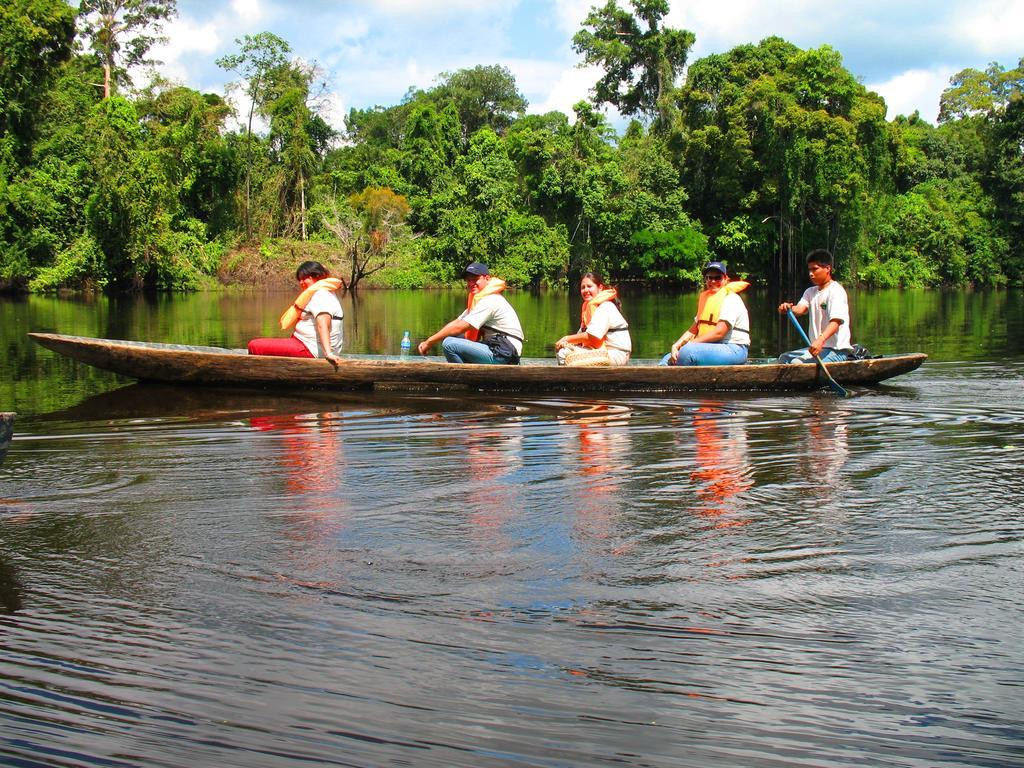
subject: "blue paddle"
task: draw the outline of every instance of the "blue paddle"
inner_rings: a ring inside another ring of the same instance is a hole
[[[828,371],[825,365],[817,355],[812,355],[819,368],[828,380],[830,388],[838,395],[842,397],[851,397],[850,393],[837,382]],[[787,315],[809,349],[811,342],[797,319],[791,309],[787,309]]]

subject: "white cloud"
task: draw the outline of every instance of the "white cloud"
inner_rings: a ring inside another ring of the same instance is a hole
[[[1020,0],[988,1],[990,2],[973,3],[961,10],[954,18],[957,32],[969,40],[980,54],[996,58],[1010,57],[1012,59],[999,62],[1009,68],[1015,66],[1019,57],[1024,53],[1021,42],[1024,37],[1024,3]],[[988,61],[975,67],[982,70]]]
[[[336,92],[330,92],[325,97],[321,104],[319,113],[324,120],[336,130],[343,131],[345,127],[345,118],[347,114],[347,107],[344,99],[342,95]]]
[[[544,93],[546,98],[535,101],[531,100],[529,112],[542,114],[551,111],[561,111],[573,120],[573,104],[589,98],[589,91],[601,76],[601,70],[595,66],[582,68],[570,67],[548,67],[545,82],[536,84],[535,89],[523,88],[524,92]]]
[[[884,82],[865,86],[870,90],[876,91],[885,99],[888,110],[887,118],[891,120],[900,114],[908,116],[918,109],[922,118],[934,124],[937,120],[939,105],[939,97],[948,84],[955,70],[941,67],[933,69],[915,69],[904,72]]]
[[[595,0],[559,0],[555,3],[554,14],[555,24],[570,38],[580,29],[583,21],[593,6],[600,4]]]
[[[231,0],[230,6],[236,21],[241,23],[241,25],[248,28],[257,25],[262,21],[266,19],[269,14],[262,0]]]
[[[167,38],[167,42],[154,45],[150,52],[150,58],[163,62],[159,67],[159,71],[168,79],[193,86],[195,73],[191,64],[195,61],[194,57],[206,60],[216,51],[222,39],[216,25],[212,23],[198,24],[187,18],[178,17],[165,25],[163,33]],[[134,72],[133,77],[137,83],[141,81]]]

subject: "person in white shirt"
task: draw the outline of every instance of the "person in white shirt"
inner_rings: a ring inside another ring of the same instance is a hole
[[[706,289],[700,294],[697,314],[692,325],[671,345],[671,351],[662,358],[660,365],[678,366],[709,365],[737,365],[746,363],[750,346],[749,318],[746,306],[738,294],[750,285],[744,281],[730,281],[725,263],[718,261],[712,261],[705,265],[703,272]]]
[[[627,364],[631,353],[631,340],[627,323],[620,310],[617,289],[606,284],[597,272],[587,272],[581,277],[580,292],[583,302],[581,310],[581,324],[578,332],[561,337],[555,344],[558,364],[572,367],[591,366],[619,366]]]
[[[810,313],[809,319],[811,346],[783,353],[778,359],[780,363],[811,363],[816,356],[823,362],[837,362],[853,359],[851,339],[849,301],[845,290],[833,277],[834,259],[828,250],[818,249],[809,253],[806,259],[809,276],[813,285],[807,289],[797,303],[784,302],[777,307],[780,314],[785,314],[789,310],[798,316]]]
[[[297,268],[296,277],[301,292],[281,317],[280,323],[282,330],[294,329],[292,335],[286,338],[255,338],[248,343],[248,352],[252,355],[327,359],[334,366],[340,362],[339,355],[343,345],[343,311],[336,292],[344,285],[340,279],[331,277],[329,271],[318,261],[306,261]]]
[[[419,353],[424,356],[433,345],[442,340],[442,349],[448,362],[484,364],[519,364],[524,338],[518,315],[501,293],[507,288],[505,281],[491,275],[486,264],[474,262],[465,267],[464,274],[468,291],[467,309],[417,346]]]

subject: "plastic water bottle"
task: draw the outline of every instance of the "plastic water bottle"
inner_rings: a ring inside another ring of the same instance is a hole
[[[411,344],[410,331],[406,330],[404,333],[400,346],[401,350],[401,356],[404,357],[409,356],[411,348]]]

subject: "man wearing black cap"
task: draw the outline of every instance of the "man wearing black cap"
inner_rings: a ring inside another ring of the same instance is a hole
[[[425,355],[432,346],[443,339],[442,349],[448,362],[456,363],[497,364],[518,364],[522,349],[523,333],[519,319],[514,309],[501,294],[506,288],[505,281],[490,275],[486,263],[472,262],[465,268],[464,275],[468,291],[467,310],[418,345],[419,354]]]

